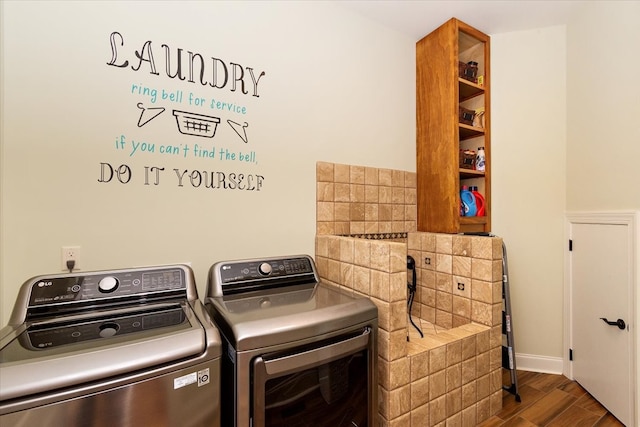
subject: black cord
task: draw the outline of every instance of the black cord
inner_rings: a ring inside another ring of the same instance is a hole
[[[407,256],[407,268],[412,270],[412,282],[407,283],[409,291],[409,295],[407,303],[408,307],[409,318],[410,322],[419,333],[422,339],[424,335],[420,328],[415,324],[412,318],[411,312],[412,308],[412,304],[414,299],[417,288],[417,277],[415,261],[412,256]]]
[[[67,268],[70,274],[72,272],[75,266],[75,261],[73,260],[68,260],[66,263]]]

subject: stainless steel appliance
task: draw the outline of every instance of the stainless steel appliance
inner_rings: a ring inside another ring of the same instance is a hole
[[[222,376],[222,423],[226,426],[248,427],[281,426],[348,426],[352,427],[373,426],[377,411],[377,359],[377,308],[367,297],[358,297],[321,282],[311,256],[298,256],[219,262],[210,268],[205,305],[217,324],[223,337]]]
[[[216,427],[220,426],[219,383],[221,344],[220,335],[198,298],[192,271],[187,265],[167,266],[41,276],[30,279],[21,287],[8,325],[0,330],[0,426],[119,426],[189,426]]]

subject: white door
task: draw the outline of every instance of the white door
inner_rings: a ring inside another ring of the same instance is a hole
[[[625,425],[632,426],[634,418],[635,386],[633,364],[634,351],[632,346],[633,300],[634,271],[633,266],[633,227],[624,224],[572,223],[570,227],[571,250],[569,256],[570,304],[570,318],[573,378]],[[608,325],[603,318],[616,324]]]

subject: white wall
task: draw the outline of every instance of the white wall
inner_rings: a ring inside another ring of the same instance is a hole
[[[567,209],[572,211],[589,210],[640,209],[640,97],[640,85],[636,71],[640,69],[640,1],[611,2],[595,1],[587,3],[580,13],[575,15],[568,26],[567,43],[568,94],[567,185]]]
[[[563,216],[566,200],[565,188],[566,184],[566,31],[564,25],[540,29],[492,35],[491,41],[492,57],[492,191],[493,233],[504,238],[508,253],[509,276],[516,352],[529,358],[562,358],[563,268]],[[535,368],[540,361],[527,360],[528,368]]]
[[[318,160],[415,171],[415,41],[325,2],[58,2],[2,2],[2,132],[0,186],[1,210],[0,272],[1,322],[6,324],[20,284],[33,275],[60,271],[60,248],[64,245],[81,245],[80,267],[84,270],[191,261],[202,294],[211,263],[226,259],[313,252],[315,231],[315,164]],[[208,61],[219,57],[231,68],[233,62],[265,74],[258,82],[258,96],[253,96],[251,80],[247,75],[248,95],[231,90],[231,82],[221,89],[167,77],[163,44],[169,45],[173,61],[179,49],[199,53]],[[261,191],[218,190],[195,188],[185,180],[181,188],[174,169],[264,175]],[[214,139],[180,134],[171,111],[177,109],[221,118]],[[130,183],[101,183],[101,163],[130,166],[132,173]],[[246,115],[188,103],[189,93],[210,103],[211,98],[246,107]],[[166,111],[140,128],[138,102],[146,108],[166,107]],[[147,50],[139,72],[132,69],[139,61],[133,52],[142,50],[149,40],[158,75],[152,74]],[[235,154],[255,152],[257,161],[219,160],[220,148]],[[194,144],[217,150],[214,159],[192,157]],[[155,144],[156,152],[130,154],[133,141]],[[247,123],[248,143],[244,143],[226,122]],[[188,156],[159,153],[161,144],[189,148]],[[157,101],[131,90],[134,84],[160,91]],[[144,170],[153,166],[165,167],[156,186],[151,174],[145,183]],[[184,93],[182,103],[161,99],[161,91]],[[116,39],[117,58],[114,62],[110,36],[118,31],[124,40]],[[128,59],[129,67],[109,66],[109,61],[119,64]],[[122,134],[125,140],[125,148],[116,148]]]

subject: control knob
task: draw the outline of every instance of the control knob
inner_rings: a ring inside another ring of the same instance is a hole
[[[118,280],[115,277],[111,276],[106,276],[99,281],[98,286],[99,291],[103,293],[108,293],[112,292],[116,290],[119,284]]]
[[[258,268],[259,273],[265,276],[270,275],[272,271],[272,267],[269,263],[263,262],[265,263],[261,263]]]

